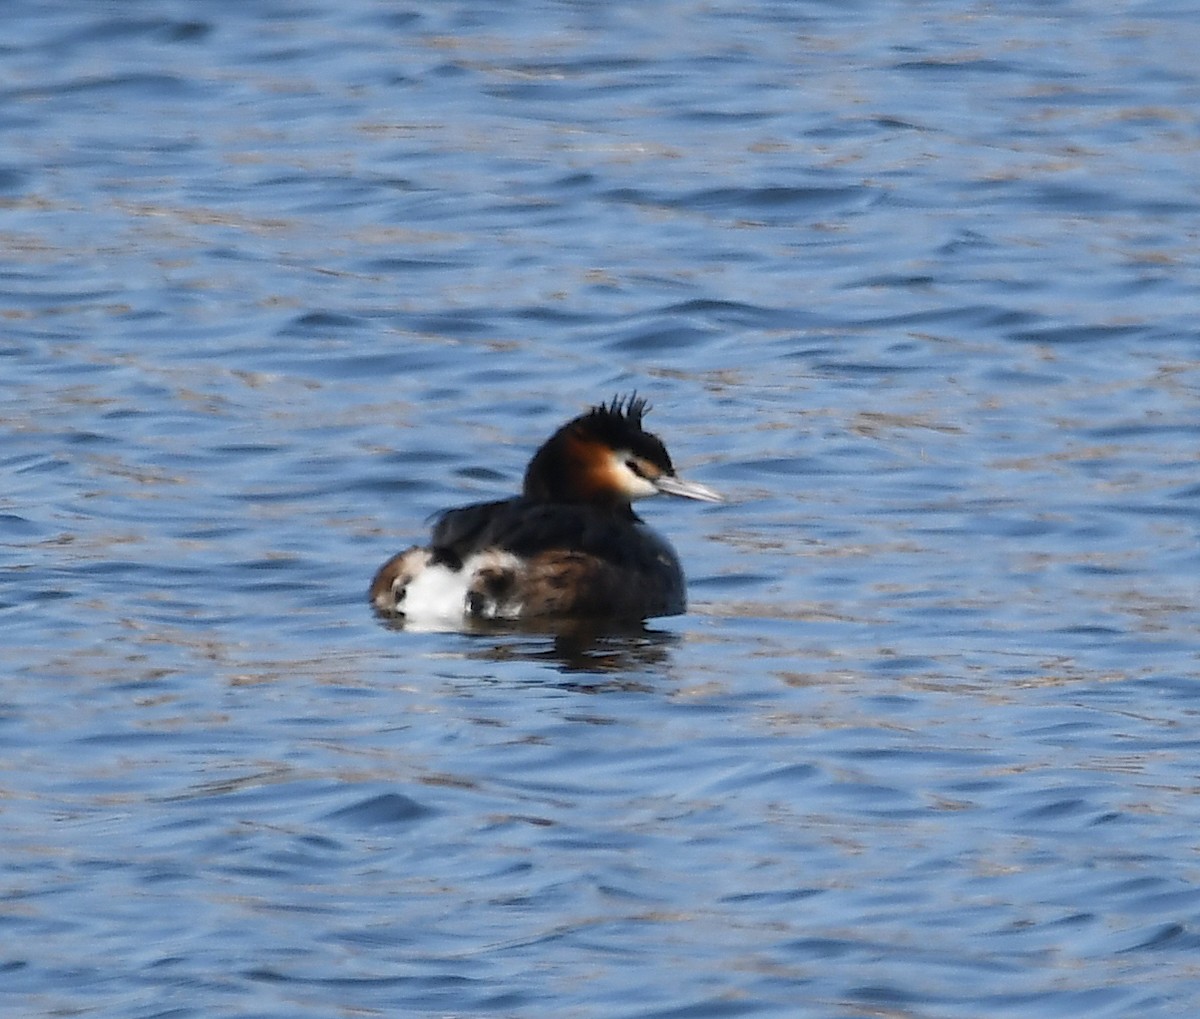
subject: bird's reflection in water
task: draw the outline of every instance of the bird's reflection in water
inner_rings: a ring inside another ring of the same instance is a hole
[[[471,636],[474,640],[458,652],[474,661],[519,662],[551,666],[563,673],[605,677],[604,683],[568,684],[594,693],[612,689],[633,690],[650,690],[647,673],[660,673],[680,639],[678,634],[649,626],[643,621],[575,620],[512,622],[472,621],[447,631]],[[404,619],[380,614],[380,622],[389,629],[405,630]]]
[[[650,628],[642,622],[610,623],[606,625],[593,621],[578,621],[537,628],[507,629],[505,635],[519,637],[490,645],[480,656],[497,661],[517,659],[552,665],[564,673],[599,674],[612,678],[618,672],[628,677],[617,684],[622,689],[648,689],[644,680],[638,680],[629,675],[659,670],[669,657],[671,648],[679,641],[675,633]]]

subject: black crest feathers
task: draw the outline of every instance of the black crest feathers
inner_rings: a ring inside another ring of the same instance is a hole
[[[616,396],[609,402],[594,406],[577,420],[583,428],[615,449],[630,448],[644,432],[643,416],[651,409],[645,400],[633,393],[626,396]]]
[[[651,407],[645,399],[640,397],[635,392],[625,396],[616,396],[608,403],[592,407],[587,417],[593,419],[596,424],[602,424],[617,428],[623,427],[641,430],[644,415],[650,411]]]

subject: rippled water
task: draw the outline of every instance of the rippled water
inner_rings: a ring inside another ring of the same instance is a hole
[[[1200,636],[1200,284],[1198,25],[1188,5],[745,3],[104,3],[10,0],[0,47],[0,465],[0,654],[0,1001],[5,1015],[154,1016],[1107,1016],[1188,1015],[1200,1006]],[[645,515],[677,545],[691,581],[692,612],[627,633],[406,634],[374,618],[364,600],[369,575],[440,507],[512,492],[531,449],[579,408],[636,387],[656,405],[650,420],[689,475],[730,495],[723,506],[651,504]]]

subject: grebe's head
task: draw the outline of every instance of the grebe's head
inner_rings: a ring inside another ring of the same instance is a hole
[[[527,497],[554,502],[581,502],[617,506],[660,493],[711,502],[722,501],[722,496],[702,485],[682,480],[676,474],[668,452],[659,438],[643,429],[642,418],[650,409],[646,401],[633,394],[595,407],[564,425],[538,450],[526,471],[523,491]]]

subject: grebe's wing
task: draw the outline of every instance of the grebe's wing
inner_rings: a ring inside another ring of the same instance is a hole
[[[631,513],[625,516],[586,505],[551,503],[516,498],[497,502],[476,504],[446,511],[435,520],[431,543],[438,552],[449,553],[461,560],[477,552],[492,549],[504,550],[523,557],[531,557],[552,550],[569,550],[620,563],[643,558],[647,555],[646,540],[652,538],[662,542]]]
[[[435,516],[431,536],[431,545],[436,550],[449,552],[461,559],[481,550],[494,546],[493,534],[503,527],[503,521],[511,518],[513,514],[512,505],[523,501],[518,499],[510,499],[491,502],[473,504],[444,511]]]
[[[500,502],[477,504],[447,511],[437,518],[432,534],[433,558],[456,569],[478,554],[492,552],[517,558],[523,565],[515,570],[501,570],[475,576],[481,615],[501,617],[508,602],[521,606],[521,613],[535,616],[580,615],[644,617],[682,613],[686,604],[682,572],[672,546],[630,512],[623,514],[586,505],[546,503],[519,498]]]

